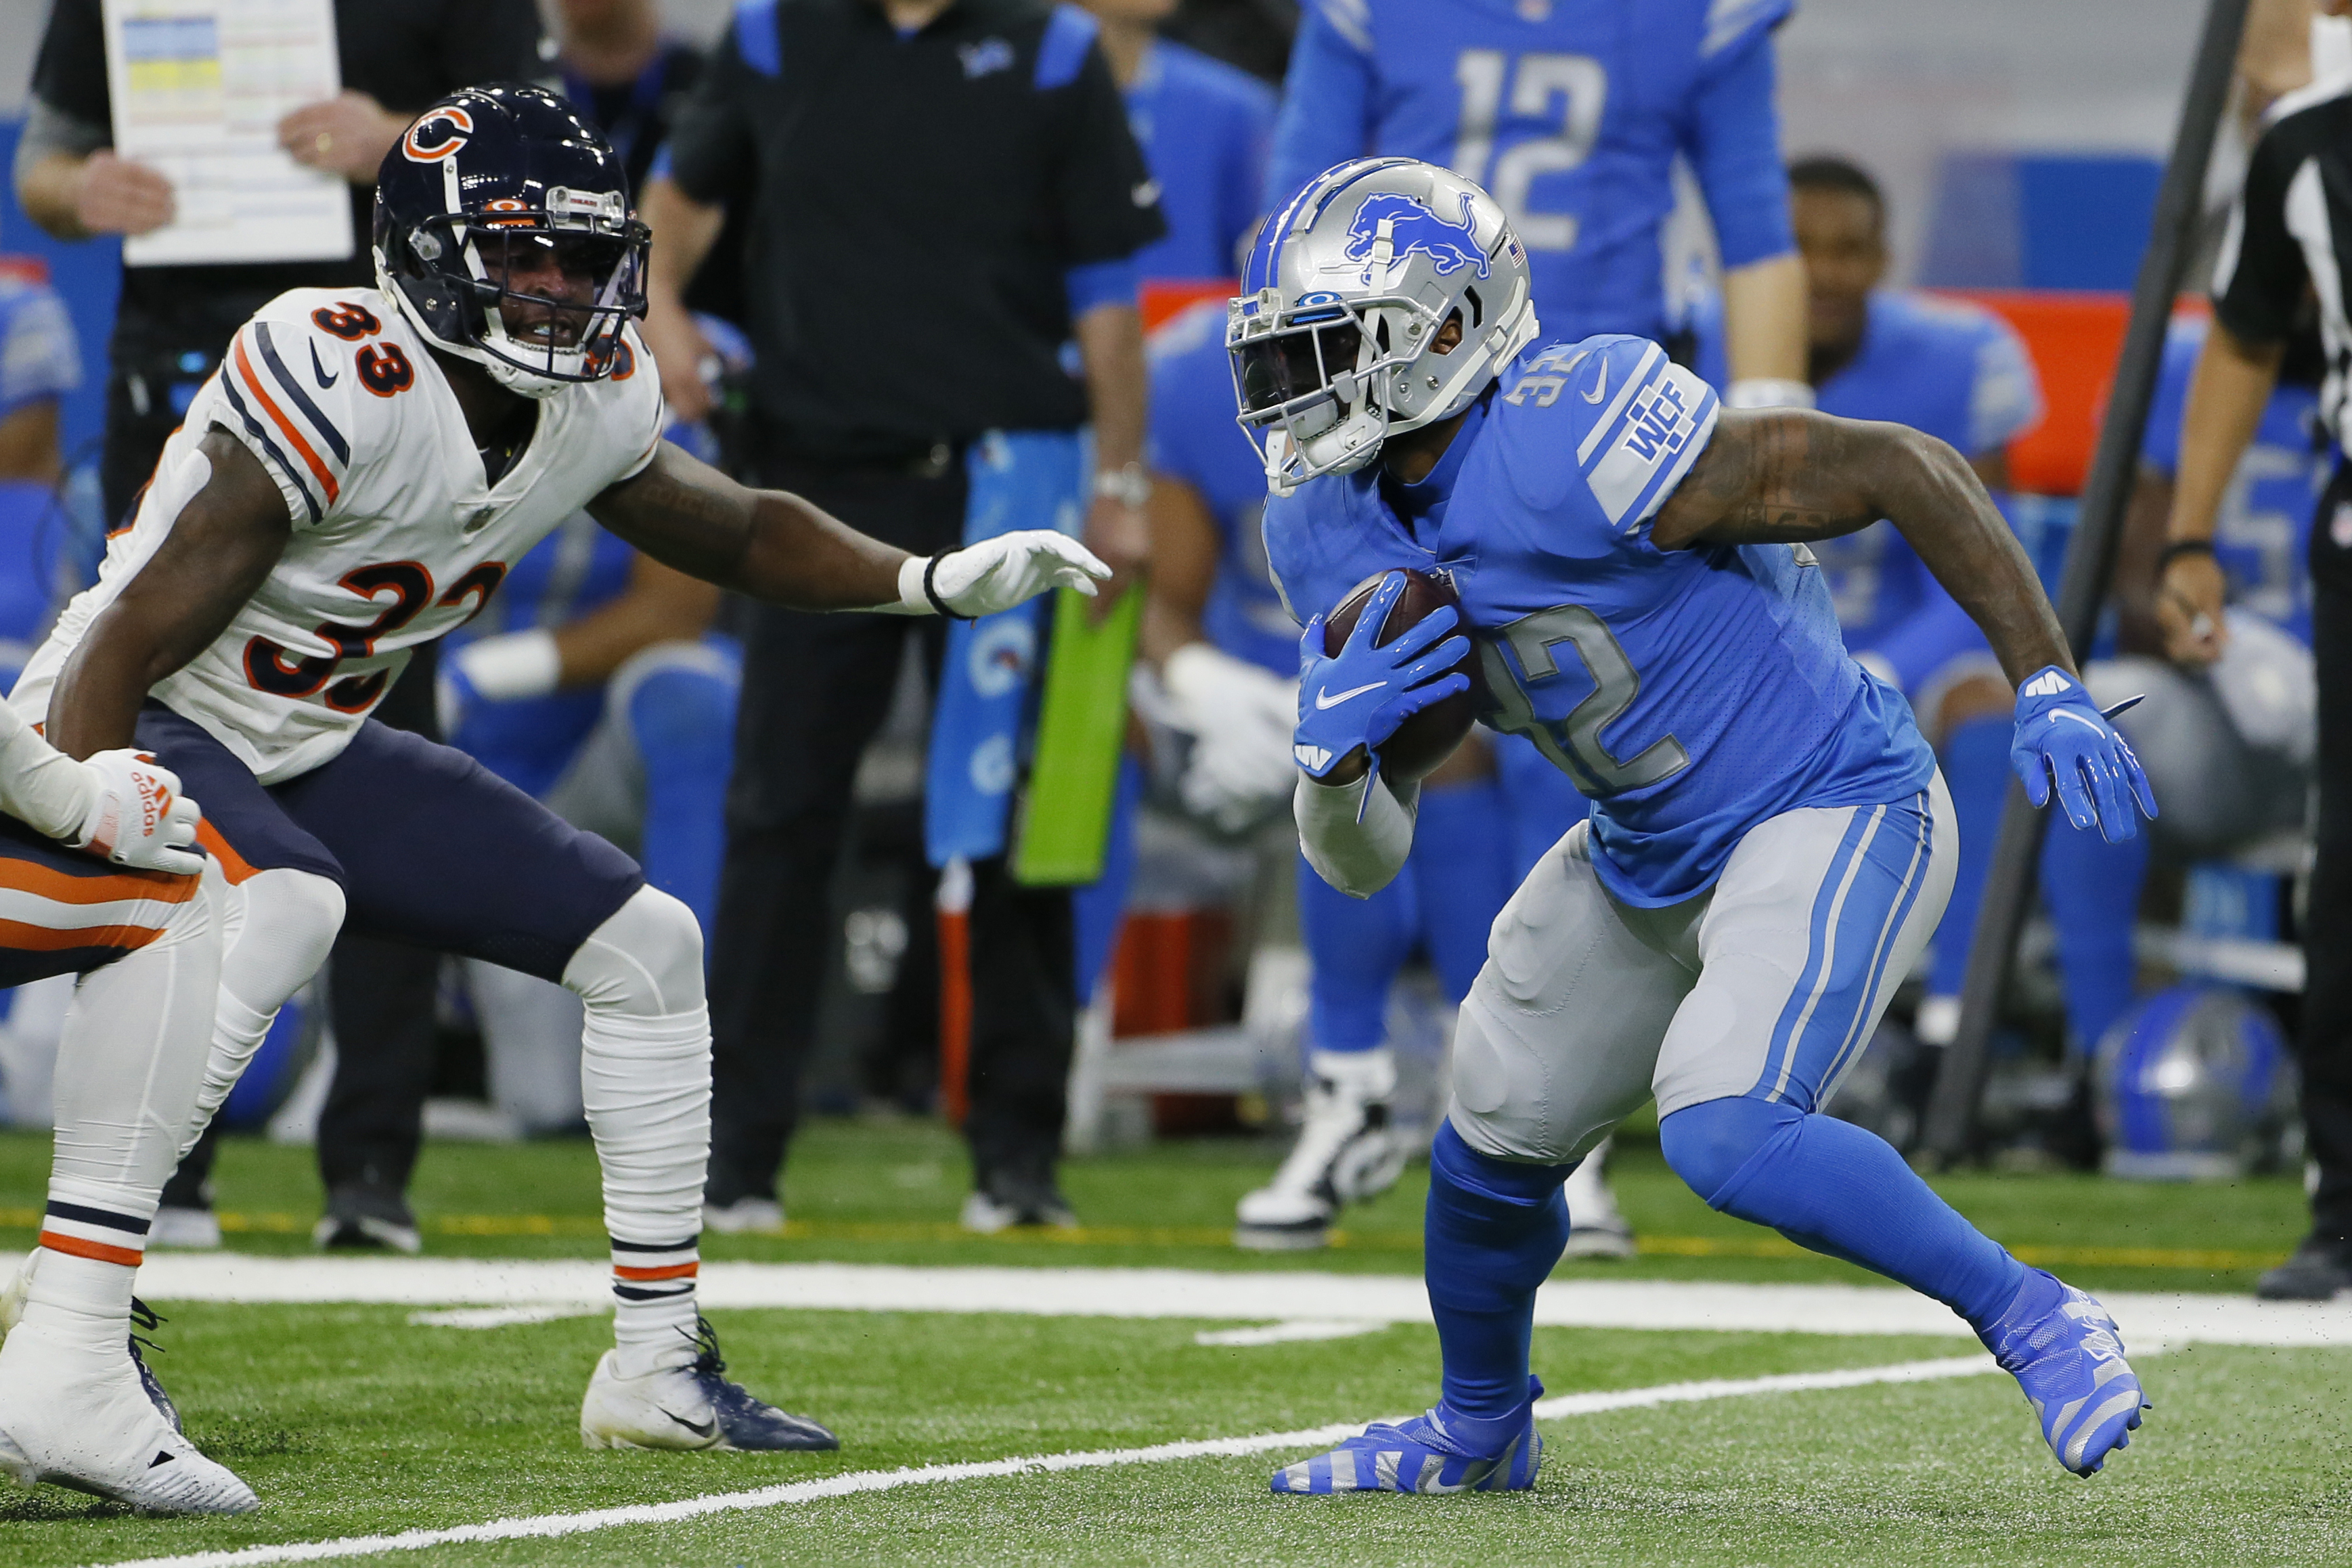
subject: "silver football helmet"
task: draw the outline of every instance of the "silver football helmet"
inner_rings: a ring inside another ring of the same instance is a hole
[[[1246,260],[1241,295],[1229,303],[1226,335],[1243,429],[1259,445],[1271,487],[1279,496],[1314,476],[1356,471],[1374,459],[1387,437],[1450,417],[1467,406],[1538,333],[1525,250],[1496,203],[1475,183],[1442,167],[1409,158],[1380,158],[1343,163],[1313,180],[1263,227]],[[1443,352],[1433,347],[1446,321],[1459,314],[1461,340]]]

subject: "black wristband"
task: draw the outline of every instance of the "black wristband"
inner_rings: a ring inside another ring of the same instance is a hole
[[[937,613],[946,619],[968,622],[975,618],[956,612],[944,600],[936,590],[934,579],[938,565],[949,550],[943,549],[933,554],[927,562],[922,578],[922,585],[925,595]]]
[[[2212,539],[2189,538],[2173,540],[2165,545],[2160,550],[2156,570],[2159,579],[2174,559],[2187,555],[2200,554],[2211,558],[2217,554]]]

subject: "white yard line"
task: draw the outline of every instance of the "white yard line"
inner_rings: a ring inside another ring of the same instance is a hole
[[[1295,1320],[1255,1327],[1200,1332],[1193,1335],[1194,1343],[1207,1347],[1259,1347],[1286,1343],[1339,1339],[1379,1332],[1392,1325],[1386,1322],[1354,1320]]]
[[[1294,1431],[1169,1443],[1144,1448],[1022,1457],[991,1461],[850,1472],[815,1480],[690,1498],[666,1503],[507,1519],[473,1525],[200,1552],[112,1564],[109,1568],[243,1568],[417,1551],[446,1545],[566,1536],[620,1527],[663,1523],[916,1486],[1040,1473],[1046,1474],[1203,1458],[1228,1458],[1331,1445],[1361,1430],[1362,1422]],[[1974,1376],[1996,1370],[1989,1357],[1969,1356],[1853,1369],[1559,1396],[1537,1404],[1536,1415],[1544,1419],[1735,1397]]]
[[[705,1263],[699,1282],[706,1307],[1220,1320],[1238,1323],[1318,1322],[1428,1322],[1431,1313],[1418,1275],[1072,1268],[929,1268],[839,1264]],[[141,1270],[140,1292],[152,1301],[381,1303],[420,1307],[609,1308],[609,1274],[605,1265],[587,1260],[511,1260],[441,1258],[352,1259],[169,1253],[152,1255]],[[1549,1281],[1538,1295],[1537,1324],[1558,1327],[1972,1337],[1965,1324],[1939,1303],[1895,1287],[1583,1280]],[[2260,1345],[2352,1345],[2352,1303],[2271,1303],[2239,1295],[2120,1292],[2101,1294],[2130,1342]]]

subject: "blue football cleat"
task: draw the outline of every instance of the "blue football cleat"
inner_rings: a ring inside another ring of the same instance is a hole
[[[1542,1444],[1530,1408],[1543,1391],[1539,1381],[1530,1376],[1528,1403],[1520,1410],[1513,1437],[1498,1454],[1474,1453],[1449,1433],[1443,1405],[1401,1425],[1375,1424],[1331,1451],[1286,1467],[1272,1478],[1271,1490],[1277,1494],[1327,1495],[1352,1491],[1441,1493],[1531,1490],[1540,1465]]]
[[[2126,1362],[2116,1322],[2094,1297],[2034,1269],[2002,1318],[1980,1336],[2000,1367],[2016,1377],[2040,1421],[2045,1439],[2063,1469],[2084,1478],[2100,1470],[2110,1453],[2128,1446],[2130,1431],[2139,1427],[2147,1403],[2138,1379]]]

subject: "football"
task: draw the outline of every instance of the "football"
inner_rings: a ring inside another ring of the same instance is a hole
[[[1406,719],[1379,749],[1382,774],[1396,780],[1415,781],[1438,768],[1456,749],[1474,722],[1480,675],[1475,647],[1457,667],[1471,679],[1471,689],[1444,698]],[[1460,608],[1459,597],[1446,573],[1406,569],[1406,586],[1374,636],[1374,646],[1384,646],[1441,607]],[[1368,600],[1388,573],[1381,572],[1360,582],[1326,618],[1323,642],[1327,656],[1336,654],[1354,630]]]

